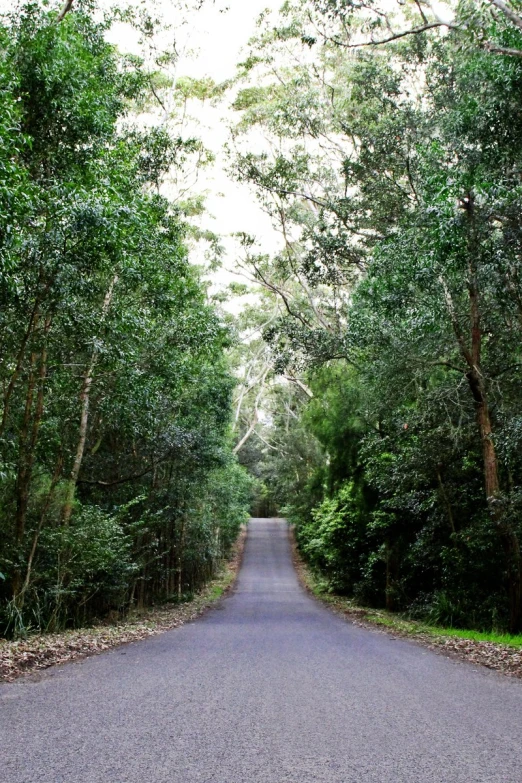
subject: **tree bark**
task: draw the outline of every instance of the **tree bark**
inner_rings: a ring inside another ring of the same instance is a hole
[[[469,220],[468,280],[470,332],[470,344],[464,336],[449,289],[441,276],[448,312],[461,354],[467,365],[466,377],[474,401],[477,427],[481,442],[485,493],[491,518],[499,535],[504,551],[507,579],[507,589],[509,601],[509,629],[511,633],[516,633],[522,629],[522,559],[518,537],[507,516],[505,506],[501,498],[498,457],[496,451],[493,436],[493,430],[485,380],[481,365],[482,331],[480,304],[480,295],[477,271],[477,261],[480,251],[480,242],[476,235],[473,194],[462,201]]]
[[[39,430],[44,410],[45,382],[47,371],[47,351],[46,342],[52,319],[48,317],[45,322],[42,348],[39,365],[38,374],[36,374],[36,368],[38,357],[36,352],[32,353],[31,358],[24,414],[19,441],[19,460],[16,484],[16,507],[14,524],[15,540],[20,547],[24,537],[31,481]],[[15,569],[13,580],[13,596],[17,595],[20,589],[21,579],[21,573],[19,569]],[[33,405],[35,390],[37,395],[35,409],[33,414]]]
[[[66,526],[69,524],[72,512],[75,494],[79,474],[84,454],[88,425],[90,398],[90,392],[92,384],[94,366],[95,362],[95,355],[94,353],[90,363],[84,376],[80,396],[81,411],[79,431],[79,438],[77,446],[73,465],[67,489],[66,499],[64,505],[62,515],[62,523]]]
[[[437,480],[438,482],[440,494],[442,501],[448,517],[448,519],[452,533],[454,534],[456,531],[452,507],[443,482],[442,479],[441,469],[442,465],[438,465],[436,469]]]
[[[73,5],[74,0],[66,0],[56,20],[57,23],[60,23],[71,10]]]
[[[270,367],[266,367],[260,380],[260,386],[254,405],[254,409],[251,422],[247,430],[243,436],[233,449],[233,454],[237,454],[242,448],[251,436],[253,433],[259,420],[259,405],[263,395],[266,378],[269,371]]]
[[[496,527],[503,546],[507,572],[507,582],[510,610],[509,629],[511,633],[518,633],[522,628],[522,559],[518,537],[510,522],[506,517],[506,510],[500,496],[500,486],[498,460],[493,439],[493,431],[490,414],[484,387],[483,379],[475,372],[470,371],[467,375],[468,380],[475,402],[477,423],[482,444],[485,490],[491,517]]]
[[[509,520],[501,494],[499,465],[493,437],[493,428],[488,400],[486,383],[481,364],[482,352],[482,328],[477,264],[480,257],[480,239],[476,230],[474,197],[471,192],[462,201],[461,206],[466,211],[468,222],[468,283],[470,336],[466,339],[462,330],[450,291],[443,277],[439,278],[443,288],[447,309],[460,352],[467,366],[466,378],[474,401],[477,427],[481,443],[483,463],[484,487],[490,515],[503,547],[506,565],[507,589],[509,600],[509,629],[512,634],[522,629],[522,559],[518,537]]]
[[[181,526],[179,539],[178,554],[178,600],[181,600],[183,592],[183,563],[184,549],[185,527],[185,518],[183,513],[181,520]]]
[[[37,548],[39,537],[47,516],[54,494],[57,485],[60,478],[63,465],[63,458],[60,452],[56,465],[44,505],[42,509],[39,521],[33,537],[32,546],[27,563],[25,579],[21,589],[15,597],[16,605],[20,611],[23,607],[25,594],[29,588],[33,563]]]
[[[390,540],[386,540],[386,578],[385,601],[386,610],[391,612],[396,611],[397,607],[395,588],[398,576],[398,560],[396,551],[393,544]]]
[[[80,408],[81,406],[78,440],[73,465],[68,483],[66,497],[62,511],[62,525],[67,526],[70,521],[72,513],[77,484],[85,450],[88,428],[89,418],[90,396],[94,372],[98,358],[98,353],[93,349],[88,367],[84,373],[80,395]],[[105,320],[112,300],[114,289],[118,279],[116,274],[110,284],[104,299],[101,316],[101,322]]]
[[[15,540],[19,545],[22,541],[25,525],[25,518],[28,500],[28,481],[29,471],[27,447],[29,429],[36,381],[35,366],[37,358],[36,351],[31,354],[24,412],[19,438],[19,460],[16,484],[16,503],[15,522],[14,526],[15,532]]]
[[[20,374],[28,342],[38,322],[39,315],[38,311],[40,303],[37,297],[30,318],[29,324],[23,338],[18,352],[15,369],[12,374],[4,396],[2,418],[0,425],[0,438],[3,434],[7,423],[7,419],[9,411],[10,401],[16,382]]]

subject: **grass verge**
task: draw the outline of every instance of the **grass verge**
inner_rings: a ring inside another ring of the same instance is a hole
[[[395,637],[407,638],[444,654],[477,665],[485,666],[510,676],[522,678],[522,637],[495,633],[489,633],[433,626],[419,621],[411,620],[389,612],[359,606],[352,600],[329,592],[324,582],[317,578],[301,557],[296,546],[293,533],[291,531],[294,563],[300,582],[309,593],[354,624],[368,628],[378,629]]]
[[[53,634],[40,634],[14,641],[0,639],[0,682],[10,682],[25,674],[36,672],[56,664],[69,662],[100,653],[123,644],[147,638],[180,626],[200,616],[231,590],[235,582],[241,563],[246,536],[246,527],[244,527],[234,547],[230,558],[223,566],[219,574],[189,601],[175,605],[171,604],[150,608],[111,624],[105,623],[86,628],[75,629]]]

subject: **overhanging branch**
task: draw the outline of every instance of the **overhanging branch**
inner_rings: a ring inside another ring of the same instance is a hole
[[[61,10],[56,20],[57,23],[60,23],[71,10],[73,5],[74,0],[66,0],[66,1]]]

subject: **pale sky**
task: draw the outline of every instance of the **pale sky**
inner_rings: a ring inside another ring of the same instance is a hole
[[[168,0],[157,0],[154,5],[155,13],[174,27],[173,31],[166,34],[165,43],[174,35],[180,57],[176,68],[177,76],[210,77],[218,84],[234,76],[237,63],[241,61],[243,49],[255,31],[256,21],[260,13],[268,9],[277,11],[283,0],[206,0],[201,10],[189,12],[184,19]],[[237,244],[230,235],[242,230],[257,237],[264,252],[274,252],[280,241],[268,217],[259,207],[254,194],[247,186],[236,183],[225,172],[226,161],[222,148],[228,137],[228,124],[235,119],[229,105],[231,98],[225,97],[224,102],[217,106],[191,101],[189,111],[196,121],[190,128],[216,156],[216,164],[200,173],[195,192],[206,192],[207,213],[202,220],[202,226],[223,236],[226,253],[224,268],[233,268]],[[121,50],[136,50],[136,34],[127,26],[117,25],[109,37]],[[223,270],[212,278],[218,288],[225,285],[234,278]]]
[[[281,6],[281,0],[218,0],[211,6],[208,1],[201,11],[193,13],[193,30],[190,35],[190,46],[195,50],[191,57],[181,61],[179,66],[180,74],[188,74],[199,77],[210,76],[218,83],[233,76],[237,64],[241,59],[242,49],[255,31],[256,20],[261,12],[268,8],[276,10]],[[217,163],[204,183],[209,192],[207,201],[209,212],[216,218],[207,224],[221,234],[229,234],[239,231],[245,231],[258,237],[265,251],[274,251],[280,239],[273,230],[269,219],[260,209],[253,193],[247,186],[232,182],[224,171],[225,161],[221,149],[228,136],[227,122],[233,119],[232,112],[225,112],[225,105],[213,108],[208,106],[201,107],[198,119],[202,122],[201,135],[204,141],[217,155]],[[228,252],[234,254],[234,242],[225,242]],[[233,265],[233,257],[225,263],[229,267]]]

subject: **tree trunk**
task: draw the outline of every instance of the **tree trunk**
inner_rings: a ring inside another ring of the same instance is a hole
[[[38,376],[36,372],[37,354],[33,351],[31,358],[24,414],[19,441],[19,461],[16,485],[16,507],[14,525],[16,543],[21,546],[24,538],[26,519],[29,500],[29,494],[39,430],[44,410],[45,381],[47,372],[47,351],[46,342],[51,323],[50,316],[45,321],[42,350],[39,365]],[[21,573],[19,569],[15,569],[13,577],[13,596],[17,595],[20,590],[21,582]],[[37,389],[36,406],[33,414],[33,401],[36,388]]]
[[[507,516],[505,506],[500,496],[500,484],[498,458],[493,438],[493,431],[484,377],[481,367],[481,340],[482,336],[475,254],[470,252],[469,275],[469,287],[471,330],[471,362],[468,361],[469,370],[466,376],[475,402],[476,418],[482,446],[485,492],[491,516],[499,534],[505,555],[510,618],[509,629],[511,633],[516,633],[522,629],[522,559],[518,537]]]
[[[92,382],[92,376],[94,368],[94,354],[89,367],[84,376],[80,396],[81,411],[79,433],[79,438],[77,446],[73,465],[68,483],[66,497],[62,512],[62,522],[65,527],[69,524],[72,513],[75,494],[77,484],[84,453],[87,434],[90,398],[90,393]]]
[[[386,610],[393,612],[397,609],[395,586],[397,582],[398,574],[398,560],[396,550],[393,544],[388,539],[386,542],[386,579],[385,602]]]
[[[453,535],[456,531],[452,507],[443,482],[441,472],[442,464],[437,466],[436,472],[439,488],[441,499],[447,514],[448,520]]]
[[[179,539],[178,552],[178,599],[181,600],[183,591],[182,589],[183,571],[184,537],[185,539],[185,519],[183,514],[181,520],[181,526]]]
[[[58,458],[50,486],[40,517],[38,524],[33,537],[33,542],[27,563],[25,579],[22,588],[15,597],[16,604],[19,610],[23,609],[24,598],[30,584],[32,566],[37,548],[39,537],[47,516],[54,494],[57,485],[60,478],[63,465],[63,459],[61,453]]]
[[[522,630],[522,557],[518,537],[506,516],[506,509],[500,498],[500,488],[498,460],[494,443],[492,436],[493,432],[487,399],[481,376],[475,372],[468,372],[467,377],[475,401],[477,422],[482,446],[485,489],[491,517],[499,534],[505,555],[510,613],[509,626],[510,633],[516,633]]]
[[[16,508],[14,524],[15,536],[16,543],[20,544],[24,535],[26,511],[28,502],[28,482],[29,476],[28,447],[28,437],[36,380],[35,367],[37,356],[34,351],[31,355],[24,413],[19,438],[19,460],[16,484]]]
[[[56,20],[57,23],[60,23],[71,10],[73,5],[74,0],[66,0]]]
[[[37,297],[31,314],[29,323],[21,343],[17,356],[15,368],[12,374],[4,396],[2,418],[0,425],[0,437],[3,435],[7,422],[10,404],[10,400],[16,383],[20,374],[28,342],[36,327],[38,322],[39,316],[38,308],[40,303]]]
[[[74,460],[67,488],[66,496],[62,511],[62,524],[67,527],[71,518],[78,479],[84,455],[88,429],[90,400],[90,394],[93,380],[93,376],[98,357],[97,351],[93,350],[89,364],[83,377],[82,388],[80,394],[80,405],[81,409],[78,439]],[[101,316],[101,322],[105,320],[111,303],[114,287],[119,277],[115,275],[110,284],[104,299]]]
[[[144,564],[142,572],[139,587],[137,608],[141,610],[145,604],[146,586],[147,568],[147,564]]]
[[[481,441],[485,492],[492,520],[499,534],[505,556],[510,614],[509,629],[512,634],[522,629],[522,559],[518,537],[507,517],[505,507],[500,496],[500,485],[498,459],[493,438],[493,431],[484,376],[481,365],[482,329],[480,306],[480,295],[477,266],[480,255],[480,239],[477,235],[474,214],[474,199],[472,193],[463,202],[463,207],[467,212],[469,223],[468,270],[469,313],[470,335],[468,339],[465,338],[450,291],[443,277],[439,278],[443,288],[448,312],[461,354],[468,367],[466,376],[475,406],[477,427]]]

